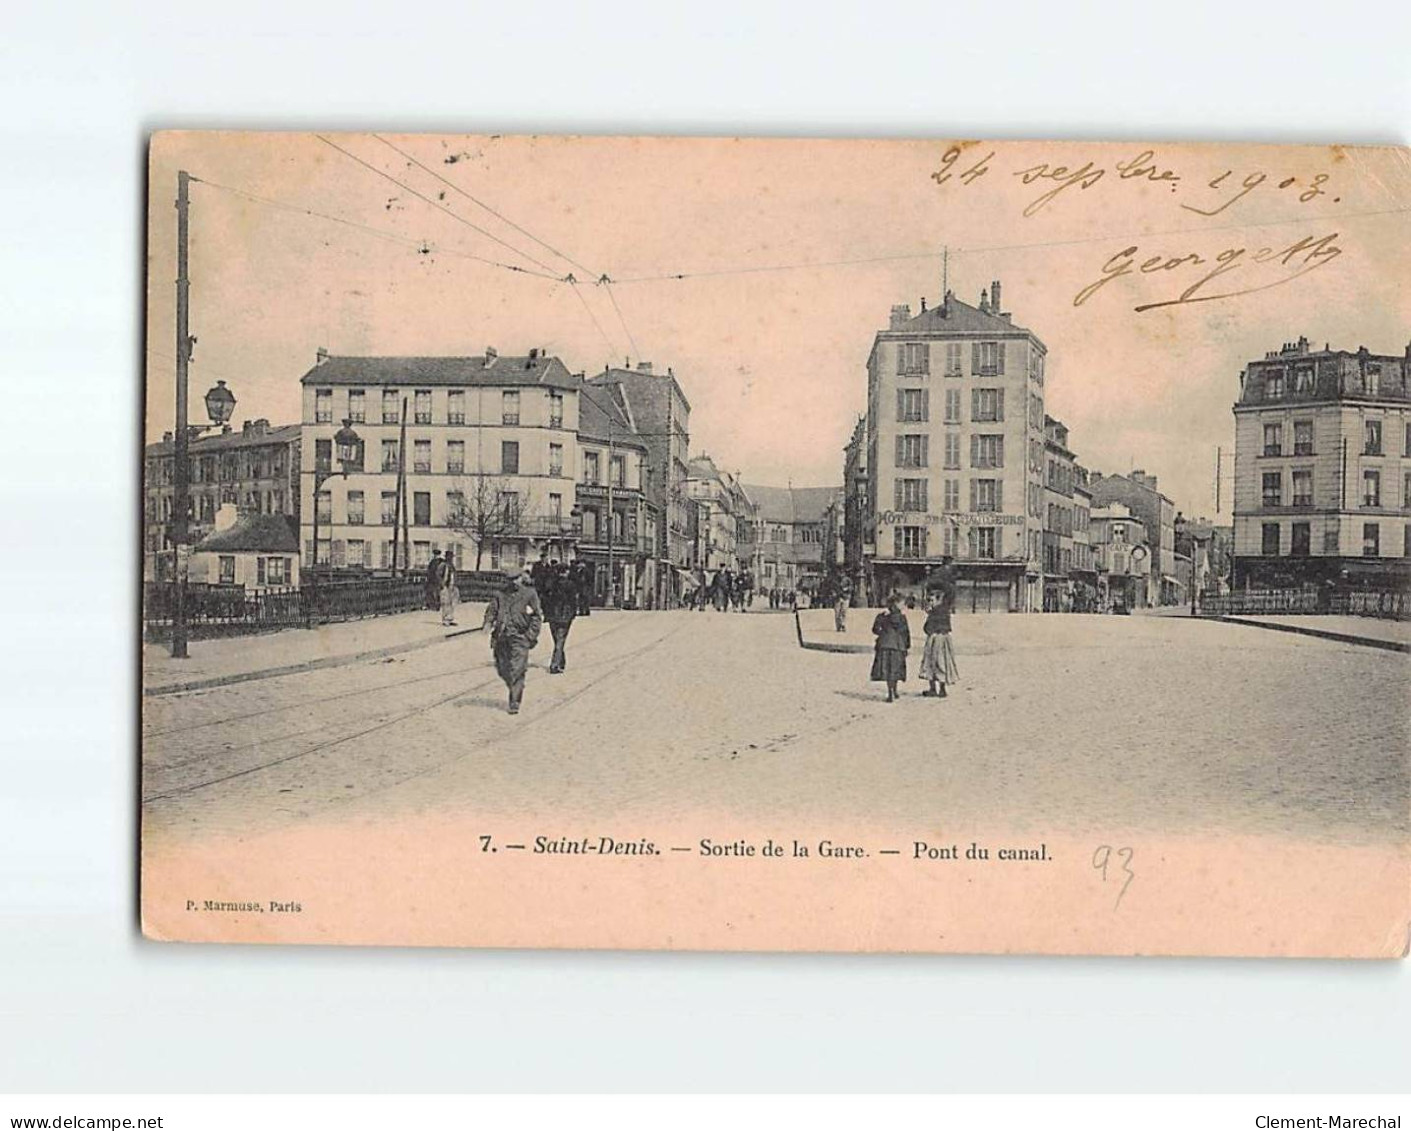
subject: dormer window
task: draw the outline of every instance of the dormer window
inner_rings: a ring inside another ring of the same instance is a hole
[[[1265,372],[1264,395],[1264,400],[1275,400],[1284,397],[1284,371],[1280,369],[1272,369]]]

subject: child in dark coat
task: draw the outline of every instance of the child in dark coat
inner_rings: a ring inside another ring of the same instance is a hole
[[[872,630],[876,639],[871,675],[872,681],[885,681],[888,689],[887,702],[893,702],[898,698],[897,683],[906,680],[906,660],[910,645],[910,634],[907,619],[901,608],[900,596],[894,593],[889,596],[887,609],[875,618]]]

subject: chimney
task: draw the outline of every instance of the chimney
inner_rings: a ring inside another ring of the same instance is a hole
[[[991,282],[990,297],[990,305],[992,313],[999,315],[1002,309],[1001,302],[1001,284],[997,279]]]
[[[920,301],[920,312],[924,314],[927,310],[927,301],[925,296],[921,296]]]
[[[988,292],[982,289],[980,293],[979,306],[980,311],[984,313],[989,313],[990,311]]]
[[[498,357],[498,352],[493,346],[487,346],[485,350],[485,366],[488,367],[492,365]]]
[[[174,435],[173,431],[164,431],[162,439],[164,443],[168,443],[173,441]],[[1411,353],[1411,346],[1408,346],[1408,353]]]
[[[325,347],[321,346],[316,349],[316,367],[325,363],[330,357],[329,351]]]
[[[639,361],[636,367],[637,371],[646,374],[652,374],[653,370],[653,363],[649,361]]]
[[[950,311],[950,303],[954,293],[947,288],[944,292],[940,312],[941,318],[948,318]]]
[[[238,509],[236,504],[227,502],[220,505],[216,513],[214,523],[214,529],[216,533],[224,532],[234,526],[238,518]]]
[[[904,324],[911,319],[911,309],[909,304],[892,305],[891,309],[889,329],[896,330],[903,328]]]

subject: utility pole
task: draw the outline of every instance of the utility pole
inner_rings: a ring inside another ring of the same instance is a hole
[[[614,571],[614,512],[613,508],[614,496],[614,443],[612,414],[607,412],[608,449],[607,488],[607,567],[609,592],[608,597],[610,607],[616,607],[617,601]]]
[[[409,509],[407,495],[407,481],[405,463],[406,425],[408,398],[402,397],[398,451],[398,480],[399,504],[402,523],[402,531],[403,551],[402,556],[403,576],[405,576],[411,564],[411,547],[409,535]],[[394,542],[398,533],[394,528]]]
[[[174,565],[176,574],[176,594],[172,631],[171,654],[174,658],[188,658],[187,594],[189,559],[186,544],[189,532],[188,517],[190,505],[188,413],[189,309],[188,246],[189,226],[189,174],[182,169],[178,172],[177,221],[176,338],[176,394],[174,439],[175,489],[173,524]]]

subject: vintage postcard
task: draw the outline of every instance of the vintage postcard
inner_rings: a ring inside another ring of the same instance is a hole
[[[151,138],[142,506],[141,911],[145,934],[159,940],[460,946],[1399,957],[1407,951],[1411,885],[1411,165],[1403,148],[944,139],[914,141],[165,132]]]

